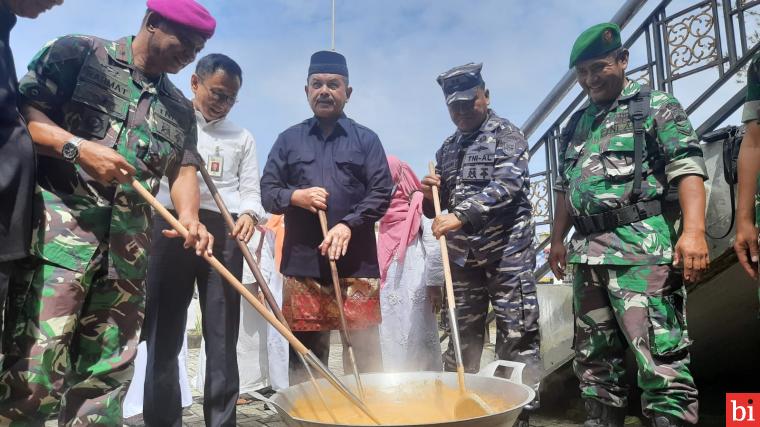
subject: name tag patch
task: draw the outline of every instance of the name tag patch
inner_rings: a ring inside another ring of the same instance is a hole
[[[479,144],[468,149],[464,156],[462,164],[462,181],[466,182],[483,181],[490,181],[494,170],[495,152],[494,146],[489,144]]]

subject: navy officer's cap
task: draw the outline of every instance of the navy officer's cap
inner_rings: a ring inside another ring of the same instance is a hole
[[[475,99],[478,87],[484,84],[481,74],[482,64],[469,63],[467,64],[455,67],[439,75],[436,80],[441,87],[446,98],[446,103],[451,104],[457,101],[467,101]]]

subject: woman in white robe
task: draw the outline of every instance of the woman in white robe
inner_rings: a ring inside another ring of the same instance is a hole
[[[381,288],[380,295],[382,319],[380,333],[383,365],[386,372],[416,371],[440,371],[442,367],[438,330],[435,315],[440,308],[443,279],[439,245],[432,235],[430,222],[422,217],[422,196],[419,181],[407,164],[392,156],[387,156],[395,188],[387,214],[379,222],[378,253],[381,275]]]

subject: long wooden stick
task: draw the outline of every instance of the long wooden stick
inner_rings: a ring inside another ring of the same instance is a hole
[[[459,387],[462,392],[466,391],[464,379],[464,370],[456,314],[454,293],[448,254],[448,250],[445,235],[441,235],[438,240],[440,245],[441,254],[445,280],[445,287],[448,307],[449,323],[451,331],[451,338],[454,345]],[[437,186],[432,186],[433,199],[436,217],[441,215],[440,197]],[[430,175],[435,175],[435,169],[434,165],[431,161],[429,164],[429,171]]]
[[[201,256],[232,286],[274,327],[278,330],[294,348],[298,352],[304,354],[309,351],[272,313],[268,311],[260,301],[216,258],[204,251]],[[188,233],[187,229],[160,203],[156,200],[154,196],[136,180],[132,180],[132,187],[177,231],[185,238]]]
[[[288,330],[292,331],[289,326],[260,269],[258,264],[255,260],[247,244],[236,237],[232,237],[236,242],[262,293],[271,311],[275,316]],[[223,217],[228,229],[231,234],[234,230],[235,226],[235,222],[230,212],[220,194],[213,180],[207,170],[202,159],[199,159],[201,163],[199,170],[203,179]],[[315,377],[310,367],[301,353],[297,354],[309,377],[310,382],[315,389],[321,402],[326,409],[333,420],[337,422],[336,418],[326,401],[323,393],[317,382]]]
[[[343,304],[342,294],[336,262],[328,256],[331,272],[332,281],[340,318],[341,326],[340,332],[343,338],[344,342],[348,349],[349,357],[353,372],[361,397],[365,399],[365,394],[356,362],[351,342]],[[326,238],[328,234],[328,224],[326,214],[323,210],[319,210],[318,214],[323,236]]]
[[[294,336],[290,330],[286,327],[232,274],[218,259],[204,251],[202,255],[207,262],[257,310],[262,317],[284,336],[291,346],[325,376],[330,383],[353,404],[372,419],[377,424],[381,423],[363,403],[360,399],[355,396],[327,367]],[[185,238],[188,234],[188,230],[146,189],[134,178],[130,184],[138,194],[147,202],[178,232]]]

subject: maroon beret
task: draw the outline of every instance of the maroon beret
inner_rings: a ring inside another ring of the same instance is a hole
[[[193,0],[147,0],[147,8],[152,11],[173,22],[180,24],[193,30],[199,33],[208,39],[213,35],[216,27],[216,21],[207,10],[200,4]]]

